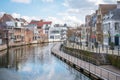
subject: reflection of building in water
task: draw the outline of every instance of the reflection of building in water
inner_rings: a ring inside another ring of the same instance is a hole
[[[6,67],[7,63],[7,55],[5,54],[4,55],[0,55],[0,67]],[[6,53],[7,52],[2,52],[5,53]]]
[[[22,47],[16,47],[18,48],[13,48],[9,50],[9,53],[4,54],[0,56],[0,67],[4,67],[15,68],[17,70],[18,70],[18,66],[22,59],[22,62],[26,62],[24,61],[28,59],[25,59],[25,57],[27,53],[26,52],[26,48]]]
[[[49,57],[45,56],[47,55],[43,53],[45,53],[44,50],[48,48],[45,47],[48,45],[31,45],[27,46],[23,46],[10,49],[8,54],[5,53],[8,51],[1,52],[5,54],[1,55],[0,56],[0,69],[2,67],[3,68],[7,67],[17,69],[15,70],[21,69],[24,64],[29,60],[30,62],[35,63],[44,64],[45,61],[45,63],[50,62]]]

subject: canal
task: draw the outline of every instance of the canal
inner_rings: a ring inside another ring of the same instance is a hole
[[[4,51],[0,52],[0,80],[90,80],[90,78],[89,78],[83,74],[79,72],[74,69],[57,58],[51,54],[51,49],[54,44],[55,43],[51,43],[47,44],[48,43],[44,44],[39,44],[27,46],[24,46],[13,48],[9,50],[9,54],[5,52],[7,52],[8,51]]]

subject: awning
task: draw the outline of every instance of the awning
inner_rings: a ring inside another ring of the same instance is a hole
[[[120,37],[120,34],[116,34],[115,36]]]

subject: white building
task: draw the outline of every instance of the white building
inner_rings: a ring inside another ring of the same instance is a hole
[[[65,27],[51,27],[49,30],[49,37],[48,35],[50,43],[52,41],[61,41],[66,40],[67,37],[66,36],[67,28]]]
[[[120,1],[117,1],[117,8],[111,11],[107,14],[104,16],[103,21],[103,25],[102,23],[103,27],[103,34],[104,38],[103,43],[105,45],[110,45],[108,44],[112,42],[115,43],[116,46],[120,45]]]

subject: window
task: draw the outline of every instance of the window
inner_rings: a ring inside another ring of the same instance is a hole
[[[39,29],[42,29],[41,26],[36,27]]]
[[[110,31],[110,23],[108,23],[108,28]]]
[[[16,21],[15,23],[15,27],[17,27],[18,26]]]
[[[59,33],[59,31],[51,31],[51,33]]]
[[[118,30],[119,28],[119,23],[115,23],[115,30]]]
[[[57,39],[60,39],[60,36],[58,35],[54,37]]]
[[[50,36],[50,39],[54,39],[54,36]]]
[[[48,31],[45,31],[46,34],[48,34]]]

